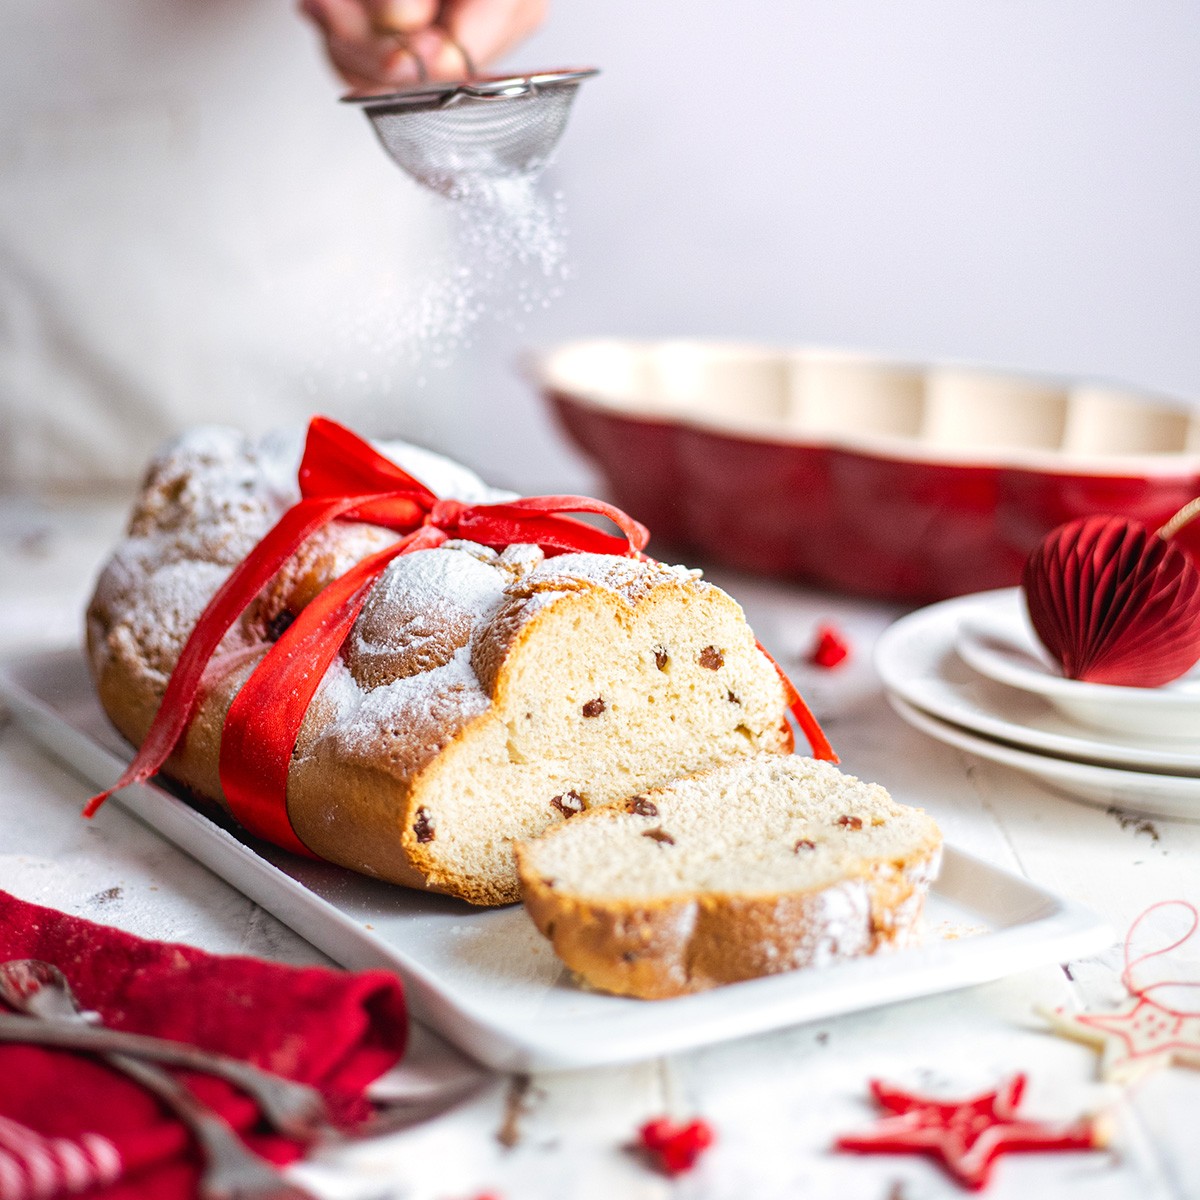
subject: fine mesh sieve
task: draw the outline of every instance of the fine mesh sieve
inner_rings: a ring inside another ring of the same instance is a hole
[[[544,167],[563,132],[579,82],[598,72],[589,68],[504,77],[482,78],[455,83],[427,84],[383,95],[349,96],[345,100],[362,106],[386,150],[402,168],[424,185],[452,198],[468,197],[494,180],[534,175]]]

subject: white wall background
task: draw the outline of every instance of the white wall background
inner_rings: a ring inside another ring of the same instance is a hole
[[[355,113],[336,103],[339,90],[321,58],[314,33],[285,0],[0,0],[0,489],[84,486],[109,478],[128,490],[158,442],[186,425],[220,421],[259,431],[328,407],[352,421],[404,393],[395,364],[370,351],[408,263],[438,235],[428,205],[418,204]]]
[[[421,250],[437,246],[438,205],[385,159],[357,111],[334,103],[339,90],[290,0],[3,0],[0,24],[0,486],[108,471],[134,476],[157,439],[183,424],[220,418],[255,427],[327,411],[376,432],[404,434],[467,459],[495,479],[530,490],[591,485],[512,366],[524,345],[589,334],[737,336],[1106,376],[1177,394],[1200,395],[1200,8],[1195,0],[767,0],[741,5],[678,0],[554,0],[548,25],[510,61],[515,68],[595,63],[605,72],[583,87],[548,185],[566,194],[574,275],[565,295],[524,329],[483,321],[471,346],[422,385],[396,352],[397,297]]]
[[[530,329],[536,340],[591,334],[731,334],[774,341],[846,345],[918,357],[953,357],[1023,368],[1114,377],[1173,393],[1200,397],[1200,6],[1192,0],[765,0],[744,6],[677,0],[557,0],[545,30],[512,61],[535,66],[595,62],[605,73],[582,89],[552,179],[567,192],[576,276],[565,297]],[[515,345],[499,330],[476,360],[477,394],[497,396],[489,444],[471,452],[479,459],[524,465],[535,447],[550,481],[559,463],[536,406],[518,386],[494,391],[495,374]]]

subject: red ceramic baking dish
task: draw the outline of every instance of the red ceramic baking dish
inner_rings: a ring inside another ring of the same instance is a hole
[[[649,526],[658,539],[724,564],[897,601],[920,602],[1017,583],[1025,556],[1048,530],[1077,516],[1099,512],[1127,515],[1157,526],[1200,492],[1200,412],[1184,402],[1090,381],[1049,379],[957,365],[890,362],[864,354],[699,341],[648,342],[606,339],[571,342],[544,352],[533,361],[534,376],[569,436],[602,470],[614,501]]]

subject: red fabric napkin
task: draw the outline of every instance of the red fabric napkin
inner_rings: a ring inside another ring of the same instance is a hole
[[[349,1122],[368,1115],[365,1086],[399,1060],[406,1044],[407,1017],[401,984],[382,970],[348,974],[322,968],[296,968],[243,957],[220,957],[183,945],[156,942],[25,902],[0,890],[0,960],[36,957],[61,968],[84,1007],[98,1011],[112,1028],[175,1039],[242,1058],[271,1071],[319,1087],[338,1119]],[[0,1043],[0,1200],[83,1193],[111,1200],[171,1200],[194,1195],[200,1159],[185,1128],[136,1084],[94,1059],[73,1052]],[[272,1132],[260,1121],[253,1101],[223,1081],[199,1074],[180,1074],[197,1097],[227,1118],[256,1152],[279,1164],[296,1159],[304,1149]]]

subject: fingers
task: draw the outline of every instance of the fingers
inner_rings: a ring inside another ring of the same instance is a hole
[[[405,87],[419,82],[422,74],[412,51],[396,34],[378,32],[373,25],[371,14],[361,0],[301,0],[300,10],[316,23],[324,36],[326,52],[334,68],[351,87],[360,90],[376,89],[381,86]]]
[[[547,0],[450,0],[443,5],[441,22],[456,40],[460,41],[477,66],[485,65],[501,57],[514,46],[535,31],[544,19],[548,5]]]
[[[300,0],[299,9],[317,24],[324,36],[327,53],[335,69],[351,87],[361,90],[411,86],[426,77],[432,80],[456,80],[469,75],[471,65],[481,66],[495,60],[536,29],[544,17],[548,0],[397,0]]]
[[[413,51],[390,34],[383,43],[331,42],[327,45],[327,51],[334,67],[351,88],[357,91],[377,91],[381,88],[406,88],[422,82],[427,76]]]
[[[438,0],[366,0],[366,6],[371,22],[376,29],[397,33],[414,33],[436,23],[439,7]]]

